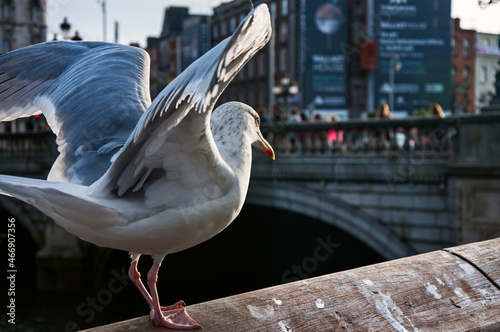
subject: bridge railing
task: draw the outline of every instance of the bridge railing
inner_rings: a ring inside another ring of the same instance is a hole
[[[49,170],[58,155],[55,135],[51,132],[34,132],[30,133],[4,133],[0,134],[0,173],[18,175],[43,175]]]
[[[266,123],[262,125],[262,131],[275,150],[277,157],[296,157],[329,158],[336,157],[359,158],[392,158],[410,157],[440,160],[457,160],[461,162],[488,162],[495,164],[500,164],[500,150],[494,142],[500,140],[500,113],[440,118],[415,118],[372,120],[354,120],[337,122],[307,123]],[[54,133],[49,132],[40,132],[36,133],[0,133],[0,156],[2,160],[11,159],[55,159],[57,152]]]
[[[418,155],[428,158],[449,159],[454,155],[454,138],[463,122],[463,117],[451,117],[449,118],[418,118],[371,120],[356,120],[337,122],[293,123],[280,123],[264,124],[262,130],[264,134],[274,148],[277,156],[282,157],[313,157],[317,158],[342,157],[383,157],[395,158],[403,156]]]
[[[57,155],[55,139],[55,135],[51,132],[35,132],[31,133],[6,133],[0,134],[0,155],[7,158],[12,157],[27,157],[52,155]]]

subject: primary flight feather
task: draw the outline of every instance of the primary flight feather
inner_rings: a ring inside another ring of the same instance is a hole
[[[227,103],[212,111],[217,99],[243,66],[268,42],[271,34],[270,14],[265,3],[255,8],[240,24],[235,32],[191,65],[175,79],[151,102],[149,95],[149,58],[146,52],[138,48],[99,42],[72,42],[54,41],[22,48],[0,56],[0,122],[43,113],[57,138],[59,155],[51,169],[47,181],[0,175],[0,193],[14,197],[33,205],[71,233],[97,245],[129,251],[133,259],[128,274],[150,306],[150,316],[155,325],[178,329],[192,329],[200,326],[186,313],[182,301],[168,307],[160,307],[156,287],[157,272],[165,255],[189,248],[214,236],[230,224],[241,210],[248,188],[251,164],[251,145],[256,146],[274,158],[274,152],[260,132],[258,115],[250,106],[236,102]],[[136,265],[141,254],[152,255],[154,262],[148,274],[149,293],[142,282]]]

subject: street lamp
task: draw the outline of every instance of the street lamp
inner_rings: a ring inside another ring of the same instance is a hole
[[[282,97],[284,101],[285,109],[285,113],[288,118],[289,112],[288,107],[289,101],[289,97],[295,95],[299,93],[299,87],[297,81],[291,79],[289,74],[285,73],[282,77],[280,81],[280,85],[272,87],[272,93],[278,97]]]
[[[394,111],[394,77],[395,71],[397,71],[401,70],[402,66],[399,55],[397,54],[392,54],[391,56],[389,70],[389,83],[390,87],[389,96],[389,107],[391,112]]]
[[[62,23],[61,22],[60,27],[62,34],[63,41],[64,40],[69,40],[70,38],[70,34],[71,24],[68,23],[67,18],[68,17],[64,17],[64,19]]]
[[[102,8],[103,22],[103,41],[106,42],[107,42],[107,24],[106,5],[106,0],[97,0],[97,2],[101,4]]]

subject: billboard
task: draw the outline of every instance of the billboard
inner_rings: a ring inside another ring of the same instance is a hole
[[[313,106],[317,109],[330,110],[347,110],[347,69],[344,55],[341,45],[348,43],[348,0],[301,0],[301,27],[303,46],[301,51],[302,67],[301,88],[304,108]]]
[[[450,109],[451,99],[450,88],[451,50],[450,46],[451,34],[451,0],[374,0],[374,15],[373,20],[374,36],[378,46],[378,67],[374,73],[374,93],[376,106],[382,103],[390,104],[393,99],[393,110],[411,114],[415,109],[428,108],[431,103],[439,103],[443,109]]]

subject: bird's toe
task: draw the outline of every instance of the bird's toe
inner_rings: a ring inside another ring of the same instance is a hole
[[[153,314],[152,322],[157,326],[163,326],[171,329],[182,330],[201,329],[201,326],[193,319],[189,316],[184,307],[181,308],[173,309],[163,312],[159,315]]]

